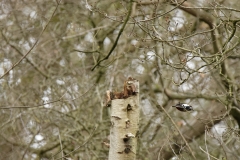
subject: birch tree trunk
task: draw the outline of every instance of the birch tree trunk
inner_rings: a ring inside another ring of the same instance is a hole
[[[110,133],[110,141],[109,160],[132,160],[136,159],[137,140],[138,136],[139,124],[139,115],[140,111],[139,100],[139,95],[138,90],[136,94],[137,95],[133,95],[125,99],[118,99],[112,100],[111,105],[111,124],[112,122]]]

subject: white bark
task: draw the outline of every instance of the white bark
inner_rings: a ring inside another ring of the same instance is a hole
[[[111,122],[112,124],[110,132],[110,141],[109,160],[134,160],[136,157],[137,142],[137,138],[139,127],[139,115],[140,111],[139,100],[139,93],[136,93],[138,94],[128,97],[130,98],[124,99],[118,99],[112,100],[111,109]]]

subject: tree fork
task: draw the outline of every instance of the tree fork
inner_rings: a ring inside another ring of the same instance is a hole
[[[139,81],[132,78],[130,76],[126,82],[125,80],[124,87],[124,91],[119,93],[111,93],[111,122],[110,137],[110,141],[109,160],[132,160],[136,159],[137,141],[139,130],[139,115],[140,111],[139,98]],[[123,95],[116,98],[114,98],[116,94],[119,95]],[[111,92],[108,91],[107,94]]]

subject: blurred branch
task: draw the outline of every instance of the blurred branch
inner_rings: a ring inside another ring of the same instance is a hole
[[[239,59],[240,57],[240,55],[230,55],[232,56],[228,56],[227,58],[232,59]]]
[[[194,9],[198,9],[211,10],[227,10],[236,12],[240,12],[240,10],[233,8],[222,6],[206,7],[202,6],[200,7],[190,6],[192,7],[184,6],[180,6],[184,8]],[[157,0],[158,1],[154,0],[156,1],[149,0],[151,1],[143,1],[143,2],[141,1],[137,2],[137,5],[155,5],[160,2]],[[177,3],[171,3],[175,5]]]
[[[201,113],[201,115],[197,116],[201,118],[199,118],[188,127],[189,126],[185,126],[181,131],[177,131],[180,133],[178,135],[174,135],[171,139],[173,139],[177,141],[179,140],[179,136],[184,137],[184,138],[188,143],[193,141],[195,139],[202,135],[205,131],[207,127],[208,130],[216,124],[220,122],[224,117],[228,115],[228,111],[227,113],[223,112],[226,109],[222,106],[216,105],[218,106],[213,107],[209,107],[208,113]],[[178,143],[171,147],[174,149],[174,152],[168,147],[162,149],[161,158],[164,159],[169,159],[174,156],[174,153],[178,154],[180,154],[181,150],[181,147],[179,147],[180,143]],[[162,148],[162,145],[161,145],[157,148]],[[162,142],[159,142],[159,144],[162,144]],[[152,147],[151,151],[153,149]]]
[[[183,4],[179,6],[179,8],[192,15],[199,18],[201,20],[208,24],[211,29],[215,27],[213,25],[214,19],[211,14],[210,14],[203,10],[199,10],[199,11],[195,9],[190,8],[192,7],[192,4],[188,2],[184,2]],[[178,3],[172,3],[173,6],[178,5]]]
[[[233,30],[231,34],[224,44],[223,45],[222,49],[223,47],[222,51],[223,50],[222,52],[226,51],[225,50],[226,45],[229,43],[234,36],[236,32],[236,26],[238,21],[239,23],[240,20],[236,20],[232,22],[233,24]]]
[[[112,47],[107,56],[97,62],[97,63],[91,70],[93,71],[96,67],[100,65],[101,62],[108,59],[114,50],[117,45],[119,39],[128,21],[132,11],[132,7],[133,1],[131,0],[130,3],[127,17],[126,18],[121,29],[120,30],[116,39]]]
[[[61,136],[59,129],[58,127],[58,129],[59,141],[61,150],[62,158],[64,156],[62,143]]]
[[[200,147],[202,146],[199,146],[200,150],[207,154],[208,158],[209,156],[211,157],[217,160],[219,159],[215,157],[208,153],[209,152],[204,150]],[[210,159],[211,158],[209,158],[209,159]]]
[[[211,32],[218,28],[221,24],[221,23],[219,24],[218,25],[213,27],[212,29],[204,31],[191,34],[182,38],[169,40],[166,38],[167,39],[163,39],[160,37],[161,33],[160,35],[154,26],[153,25],[153,30],[156,34],[156,36],[154,35],[149,35],[153,37],[151,38],[158,38],[158,41],[163,42],[173,42],[180,41],[196,36]]]
[[[211,30],[212,29],[217,25],[215,25],[215,20],[213,16],[209,13],[203,10],[198,10],[190,8],[192,7],[192,4],[188,2],[183,3],[180,7],[179,5],[179,8],[188,13],[194,16],[195,17],[200,18],[198,19],[206,23],[207,23]],[[213,44],[214,51],[216,54],[219,50],[219,48],[218,43],[219,43],[214,32],[214,31],[218,31],[216,30],[212,31],[211,33]],[[178,5],[178,3],[174,3],[171,5]]]
[[[240,108],[234,107],[233,107],[230,112],[231,116],[233,116],[236,121],[238,125],[239,128],[240,126]],[[240,135],[240,130],[238,132]]]
[[[25,57],[28,63],[29,61],[30,65],[32,65],[34,69],[35,69],[42,75],[46,78],[50,78],[49,77],[47,74],[40,70],[40,68],[38,68],[38,66],[34,63],[27,57]],[[9,46],[10,46],[18,53],[23,56],[25,55],[17,48],[17,47],[10,43],[6,36],[3,34],[3,30],[1,33],[2,33],[3,38]]]
[[[21,108],[33,108],[42,106],[58,102],[60,101],[61,102],[69,101],[73,101],[81,97],[82,97],[90,91],[96,84],[93,85],[84,93],[78,97],[70,99],[71,100],[62,100],[64,95],[66,94],[63,94],[59,99],[52,101],[44,103],[34,106],[18,106],[4,107],[0,107],[0,109],[6,109]]]
[[[161,93],[165,93],[168,98],[171,99],[183,100],[188,99],[195,99],[200,98],[208,100],[219,100],[221,102],[225,102],[226,97],[224,96],[220,96],[216,94],[216,95],[205,94],[204,92],[204,94],[200,93],[186,92],[182,93],[182,92],[173,91],[169,89],[167,89],[165,88],[164,90],[160,89],[155,89],[154,92],[156,93],[160,92]],[[146,89],[143,91],[146,92],[150,90]]]
[[[45,153],[54,149],[58,147],[59,147],[60,143],[59,145],[59,142],[50,141],[52,142],[47,144],[49,145],[46,145],[43,147],[37,149],[31,148],[31,151],[36,154],[38,155],[42,155],[41,156],[45,154]],[[63,141],[62,142],[63,144]]]
[[[31,140],[28,145],[27,145],[25,150],[22,156],[22,160],[23,160],[28,150],[29,148],[30,150],[30,145],[32,144],[35,139],[36,135],[40,132],[39,128],[37,132],[36,130],[36,132],[31,139]]]
[[[102,26],[90,29],[82,32],[75,35],[67,36],[61,38],[64,40],[74,38],[78,38],[80,36],[85,35],[85,34],[90,32],[93,31],[102,29],[107,27],[110,25],[106,25]]]
[[[195,94],[191,92],[192,93],[186,93],[188,92],[183,93],[175,92],[169,89],[165,89],[164,92],[170,99],[179,99],[179,100],[183,99],[187,99],[202,98],[208,100],[216,100],[221,99],[219,100],[224,101],[225,97],[214,96],[206,94]]]
[[[33,45],[25,55],[21,57],[23,58],[19,59],[19,61],[18,61],[11,67],[10,68],[10,69],[5,72],[0,78],[1,79],[5,76],[12,70],[21,62],[24,60],[22,59],[25,59],[30,52],[34,49],[40,39],[40,38],[46,29],[52,19],[55,14],[55,13],[57,10],[59,6],[61,0],[59,1],[57,1],[57,5],[51,16],[43,29],[39,35],[37,39]]]
[[[76,49],[73,49],[73,51],[75,51],[83,53],[95,53],[96,52],[101,54],[103,53],[98,50],[90,51],[84,51]]]
[[[160,104],[160,106],[165,113],[169,118],[177,130],[180,136],[181,136],[188,148],[194,158],[195,160],[196,158],[191,148],[183,135],[177,126],[174,121],[164,108],[164,106],[163,108]]]
[[[186,1],[188,0],[183,0],[183,1],[176,3],[173,4],[177,5],[172,9],[162,14],[154,16],[154,17],[142,20],[138,20],[137,22],[144,22],[156,19],[157,18],[161,17],[171,12],[176,9],[180,6]],[[146,2],[138,2],[138,5],[141,5],[142,3],[145,4],[149,2],[144,3]],[[151,4],[157,4],[155,3],[151,2],[153,3]]]
[[[98,127],[95,127],[92,132],[87,139],[83,144],[77,147],[77,148],[70,152],[64,155],[66,156],[60,158],[54,159],[57,160],[64,158],[68,158],[66,157],[79,149],[87,144],[91,139],[95,132],[97,128]]]

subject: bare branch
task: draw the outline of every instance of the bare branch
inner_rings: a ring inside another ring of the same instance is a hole
[[[40,39],[40,38],[46,29],[49,24],[51,20],[55,14],[58,8],[59,4],[58,2],[57,5],[51,16],[43,29],[39,35],[37,39],[33,45],[26,54],[9,69],[3,74],[0,78],[1,79],[6,75],[12,70],[21,62],[24,60],[22,59],[25,59],[30,52],[34,49]]]
[[[128,11],[128,14],[124,22],[122,27],[119,32],[117,37],[112,47],[107,56],[97,62],[97,63],[91,70],[93,71],[96,67],[100,65],[101,62],[108,59],[114,50],[117,45],[119,39],[122,33],[123,32],[126,25],[128,21],[132,11],[132,4],[133,4],[132,0],[131,0]]]

